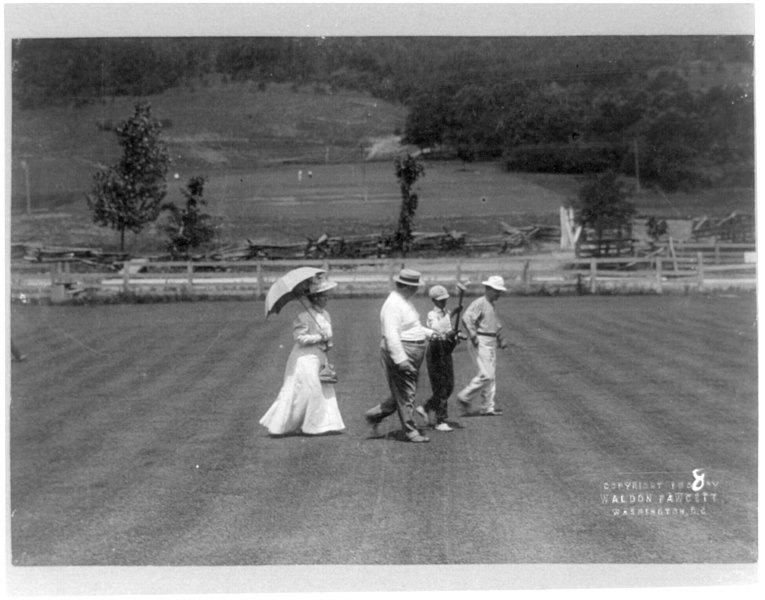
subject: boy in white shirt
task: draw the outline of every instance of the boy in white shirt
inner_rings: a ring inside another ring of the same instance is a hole
[[[454,388],[454,373],[452,353],[459,339],[452,320],[459,308],[448,311],[445,306],[450,295],[444,286],[436,285],[429,290],[429,296],[435,307],[427,314],[426,327],[435,331],[436,335],[431,339],[426,351],[426,360],[432,395],[425,404],[416,408],[416,412],[438,431],[447,432],[454,430],[447,422],[448,414],[448,399]]]

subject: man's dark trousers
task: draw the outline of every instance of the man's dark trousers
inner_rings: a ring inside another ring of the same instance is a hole
[[[438,339],[431,340],[426,351],[426,361],[432,393],[431,397],[424,405],[425,410],[434,412],[438,423],[445,422],[448,417],[447,401],[454,389],[454,372],[452,354],[455,345],[453,340],[448,338],[444,340]]]

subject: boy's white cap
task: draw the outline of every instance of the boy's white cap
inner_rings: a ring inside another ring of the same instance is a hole
[[[433,300],[444,300],[449,298],[449,294],[445,287],[441,285],[436,285],[431,287],[429,291],[429,297]]]

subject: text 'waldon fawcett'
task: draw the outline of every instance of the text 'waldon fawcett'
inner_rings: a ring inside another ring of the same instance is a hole
[[[671,480],[637,480],[618,479],[603,483],[600,498],[601,504],[608,506],[613,515],[667,515],[672,514],[685,515],[706,515],[708,506],[720,503],[720,496],[718,491],[719,481],[708,477],[702,469],[694,469],[689,480],[684,479]]]
[[[717,492],[704,492],[688,493],[678,492],[676,493],[663,493],[609,494],[601,494],[601,500],[602,504],[649,504],[653,503],[664,504],[677,504],[684,503],[689,504],[693,503],[698,504],[714,503],[717,502]]]

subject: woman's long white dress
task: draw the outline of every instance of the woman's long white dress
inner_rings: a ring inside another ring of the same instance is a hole
[[[327,342],[322,342],[322,333],[331,340],[332,336],[332,328],[329,313],[312,306],[306,311],[299,314],[293,323],[293,337],[295,341],[286,366],[283,384],[277,398],[259,422],[273,435],[281,435],[301,431],[305,434],[317,434],[343,430],[345,426],[339,410],[333,384],[323,383],[319,380],[319,372],[326,359]]]

